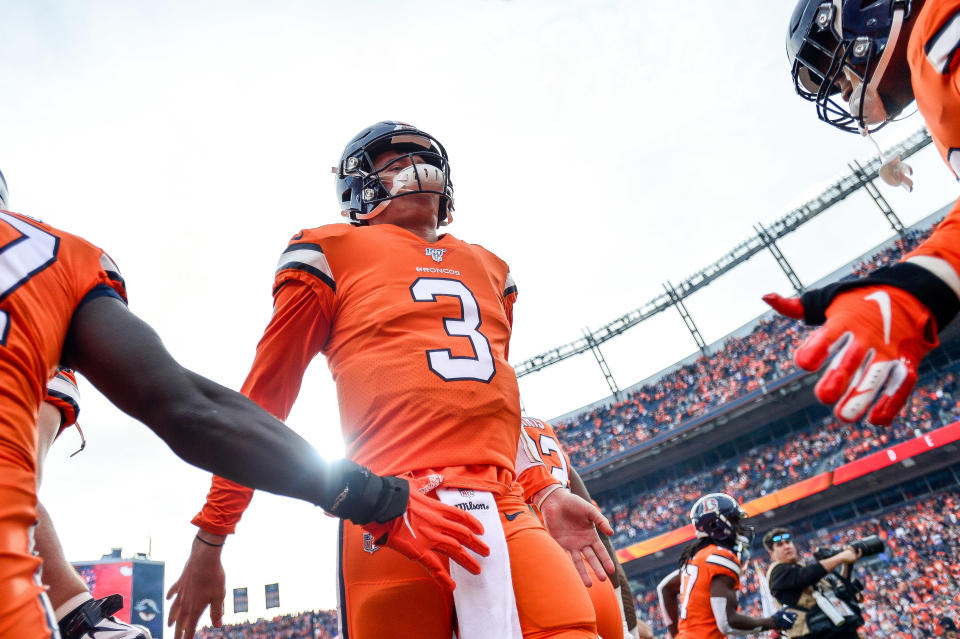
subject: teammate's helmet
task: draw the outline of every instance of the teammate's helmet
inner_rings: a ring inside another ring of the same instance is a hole
[[[858,113],[852,113],[842,99],[837,99],[839,88],[837,80],[843,76],[845,68],[860,78],[864,94],[875,90],[883,104],[888,120],[896,116],[913,101],[906,58],[906,48],[910,33],[902,27],[911,15],[913,0],[799,0],[789,23],[786,44],[787,53],[796,90],[803,98],[816,103],[818,118],[845,131],[855,132],[868,129],[863,110],[865,98],[854,101]],[[870,131],[881,128],[885,121],[871,126]]]
[[[0,209],[9,209],[9,198],[8,191],[5,179],[1,170],[0,173]]]
[[[749,516],[734,498],[726,494],[720,493],[712,493],[699,498],[694,504],[690,512],[690,517],[696,530],[696,537],[701,538],[709,538],[719,542],[737,542],[739,537],[752,537],[752,527],[745,526],[742,522]]]
[[[382,212],[392,199],[419,193],[440,195],[438,225],[445,225],[452,221],[453,193],[448,156],[443,146],[433,137],[411,125],[395,121],[382,121],[364,129],[348,143],[336,168],[336,192],[341,208],[342,215],[349,218],[352,224],[360,224]],[[392,189],[387,189],[379,176],[385,169],[409,157],[410,165],[392,177]],[[404,154],[377,170],[373,159],[386,150],[392,150]]]

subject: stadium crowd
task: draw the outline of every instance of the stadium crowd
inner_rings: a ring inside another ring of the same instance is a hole
[[[583,467],[624,451],[707,413],[751,392],[758,390],[795,370],[791,356],[807,331],[795,321],[772,314],[760,320],[750,333],[744,336],[728,338],[711,353],[667,373],[658,379],[630,392],[619,402],[586,411],[569,420],[554,425],[563,438],[573,466]],[[931,227],[924,230],[910,230],[904,237],[854,266],[850,276],[863,274],[896,261],[933,232]]]
[[[628,497],[600,499],[601,506],[615,528],[614,544],[622,546],[689,523],[687,515],[690,505],[705,492],[723,492],[736,495],[745,502],[770,493],[791,484],[951,423],[960,418],[960,399],[957,395],[956,375],[949,371],[918,387],[910,399],[904,412],[891,426],[879,427],[863,422],[854,426],[845,425],[830,417],[722,463],[711,469],[697,473],[678,468],[653,488],[639,489]]]
[[[887,545],[886,553],[856,563],[857,575],[865,587],[862,608],[866,623],[860,632],[863,637],[885,637],[891,639],[915,639],[944,636],[946,630],[960,623],[960,529],[959,523],[960,489],[954,488],[893,509],[865,521],[853,522],[834,530],[799,537],[797,544],[805,563],[814,561],[810,553],[817,547],[841,545],[876,533]],[[766,574],[768,565],[757,559],[745,570],[741,579],[741,610],[755,616],[761,615],[758,577]],[[636,588],[638,616],[655,627],[655,636],[667,636],[659,611],[654,587],[645,584]]]
[[[221,628],[204,627],[195,634],[195,639],[331,639],[338,636],[336,610],[306,611],[298,614],[277,616],[270,620],[260,619],[256,621],[229,625],[225,625]]]

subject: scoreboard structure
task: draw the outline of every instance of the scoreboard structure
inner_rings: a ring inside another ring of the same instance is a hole
[[[93,597],[97,599],[113,594],[120,594],[123,598],[124,606],[115,616],[124,622],[142,625],[149,629],[154,639],[163,639],[163,608],[164,562],[152,561],[142,558],[122,558],[118,550],[100,560],[72,563],[75,568],[87,584]]]

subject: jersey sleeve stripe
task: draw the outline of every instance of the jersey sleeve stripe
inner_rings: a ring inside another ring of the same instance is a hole
[[[47,395],[52,398],[58,400],[71,407],[74,416],[78,416],[81,408],[75,398],[67,394],[59,392],[48,387],[47,391]],[[61,422],[66,421],[67,417],[61,409]]]
[[[310,243],[299,243],[290,245],[281,256],[277,268],[277,272],[287,269],[297,269],[310,273],[328,285],[332,290],[336,291],[335,281],[327,259],[319,245]]]
[[[100,257],[100,264],[109,278],[117,282],[125,287],[125,282],[119,271],[119,269],[116,264],[111,258],[104,253],[102,253]]]
[[[938,73],[942,74],[946,73],[960,45],[960,11],[945,23],[931,38],[924,47],[928,61]]]
[[[503,295],[505,297],[517,293],[517,287],[513,279],[511,274],[508,272],[505,284],[505,287]]]
[[[65,376],[58,372],[48,383],[47,388],[52,391],[56,391],[60,393],[76,397],[79,397],[79,388]]]
[[[712,563],[726,568],[732,571],[739,577],[741,573],[740,566],[732,560],[717,554],[711,554],[705,559],[706,563]]]

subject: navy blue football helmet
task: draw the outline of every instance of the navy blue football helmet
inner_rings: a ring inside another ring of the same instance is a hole
[[[1,170],[0,173],[0,209],[9,209],[9,196],[6,182]]]
[[[734,498],[726,494],[720,493],[712,493],[699,498],[694,504],[690,512],[690,517],[695,529],[697,538],[709,538],[717,542],[733,544],[744,540],[748,545],[753,535],[753,528],[743,524],[743,520],[747,519],[748,515]]]
[[[352,224],[359,225],[382,212],[392,199],[419,193],[440,195],[438,225],[445,225],[452,221],[453,201],[453,187],[450,177],[450,168],[446,150],[435,138],[411,125],[395,121],[382,121],[364,129],[348,143],[336,168],[336,192],[341,208],[341,212]],[[377,156],[389,150],[404,154],[379,168],[373,163]],[[391,175],[392,190],[386,187],[380,176],[389,171]],[[397,163],[410,165],[397,172]]]
[[[819,119],[845,131],[858,132],[878,130],[914,100],[906,57],[909,29],[903,27],[912,14],[912,0],[799,0],[788,26],[786,48],[796,92],[807,100],[815,102]],[[886,120],[878,123],[868,123],[864,117],[864,99],[855,100],[856,113],[852,113],[845,100],[836,96],[840,91],[838,80],[844,76],[844,69],[858,77],[864,94],[875,91],[884,107]]]

